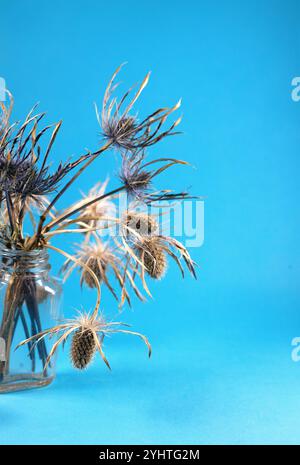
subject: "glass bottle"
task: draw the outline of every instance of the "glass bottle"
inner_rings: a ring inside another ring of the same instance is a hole
[[[48,367],[44,369],[47,357],[53,343],[53,339],[49,342],[46,337],[39,342],[33,341],[20,347],[16,350],[17,345],[22,341],[56,324],[61,317],[60,308],[62,289],[60,280],[50,275],[49,257],[46,249],[27,251],[6,249],[1,246],[0,251],[0,393],[9,392],[45,386],[51,383],[55,374],[54,367],[55,362],[53,358]]]

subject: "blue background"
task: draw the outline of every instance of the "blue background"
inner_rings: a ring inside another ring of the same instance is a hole
[[[138,106],[146,114],[161,105],[170,105],[182,95],[184,115],[184,135],[165,142],[152,153],[189,159],[198,169],[185,169],[179,177],[175,169],[163,178],[176,189],[193,185],[193,192],[205,195],[205,244],[191,252],[200,265],[198,282],[188,278],[183,282],[173,265],[164,281],[152,286],[154,300],[145,304],[135,303],[135,311],[126,311],[121,317],[149,336],[153,346],[153,358],[149,361],[140,340],[118,336],[106,343],[106,350],[113,368],[111,374],[98,359],[86,373],[77,373],[70,368],[67,352],[60,354],[57,381],[47,389],[0,396],[0,444],[7,444],[116,444],[300,443],[300,365],[291,360],[291,338],[300,335],[299,294],[300,250],[299,234],[300,104],[291,99],[291,79],[300,74],[300,4],[297,0],[221,1],[133,1],[27,1],[1,0],[1,74],[16,98],[15,115],[19,119],[39,99],[51,122],[63,118],[64,125],[53,152],[56,161],[98,146],[99,135],[92,102],[100,103],[105,86],[113,70],[123,61],[129,62],[122,74],[126,87],[142,78],[148,70],[152,71],[151,81]],[[87,190],[90,184],[106,178],[107,170],[113,175],[117,169],[116,158],[112,152],[99,161],[96,169],[90,169],[66,196],[62,206],[73,200],[79,189]],[[80,304],[91,306],[94,296],[87,291],[82,294],[75,277],[65,288],[65,311]],[[116,314],[111,299],[104,297],[104,310]]]

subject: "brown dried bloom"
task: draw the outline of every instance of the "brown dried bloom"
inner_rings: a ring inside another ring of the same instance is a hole
[[[172,158],[161,158],[146,162],[146,151],[138,149],[140,150],[122,152],[122,165],[119,173],[119,177],[126,189],[128,196],[140,202],[147,204],[154,202],[168,200],[180,200],[190,198],[194,198],[189,196],[187,192],[181,192],[177,193],[170,190],[160,190],[156,191],[153,186],[153,179],[166,170],[175,165],[189,165],[185,161]]]
[[[167,262],[165,252],[159,240],[147,239],[149,240],[143,240],[144,248],[137,248],[141,259],[149,276],[154,279],[161,279],[165,275],[167,268]]]
[[[115,215],[115,205],[112,201],[112,197],[106,197],[98,201],[88,204],[94,199],[104,196],[107,186],[108,182],[108,181],[98,183],[90,189],[87,195],[83,195],[83,199],[77,202],[68,209],[64,211],[64,214],[68,214],[68,212],[81,207],[88,203],[87,207],[84,208],[83,211],[78,220],[78,223],[81,228],[89,228],[94,229],[104,227],[108,220]]]
[[[118,102],[116,97],[112,97],[113,92],[117,88],[119,84],[114,84],[115,79],[122,66],[122,65],[117,68],[110,81],[105,92],[102,108],[101,117],[96,107],[97,118],[102,130],[105,138],[118,148],[129,150],[134,150],[140,148],[145,148],[156,143],[165,137],[179,133],[173,131],[180,122],[182,118],[178,118],[168,129],[161,131],[162,127],[169,115],[175,111],[180,107],[181,101],[171,108],[160,108],[140,122],[137,117],[129,114],[143,90],[148,84],[150,73],[148,73],[130,102],[125,106],[125,102],[131,93],[131,89],[126,92]]]
[[[122,217],[123,234],[127,236],[136,236],[140,235],[143,236],[157,234],[159,229],[159,225],[155,216],[142,211],[136,211],[130,209],[124,213]]]
[[[150,277],[155,279],[159,279],[163,277],[166,271],[167,263],[166,255],[168,255],[175,261],[184,277],[184,271],[180,260],[183,259],[190,273],[196,278],[195,268],[195,264],[191,258],[186,248],[180,242],[173,238],[161,235],[148,236],[150,237],[145,236],[138,239],[135,244],[135,250],[140,258],[141,261],[145,270]]]
[[[83,369],[87,367],[91,362],[94,357],[97,348],[94,336],[92,330],[88,329],[84,331],[83,328],[79,328],[74,334],[72,338],[71,351],[70,350],[71,359],[73,366],[78,369]]]
[[[109,369],[110,367],[109,363],[103,351],[103,343],[105,336],[117,333],[121,333],[134,335],[142,339],[148,348],[149,358],[151,355],[151,346],[147,338],[143,335],[137,332],[121,328],[128,325],[121,322],[106,322],[102,315],[98,316],[79,312],[79,314],[75,319],[67,320],[61,324],[41,332],[21,342],[17,347],[33,342],[37,344],[47,336],[52,337],[60,334],[58,340],[54,343],[45,363],[44,370],[46,369],[57,350],[60,344],[64,344],[70,335],[73,335],[71,350],[71,357],[74,367],[80,369],[86,368],[92,360],[96,350],[97,350]]]
[[[92,270],[100,284],[104,283],[115,298],[119,300],[116,292],[110,282],[109,271],[115,277],[120,286],[122,291],[125,295],[126,299],[130,303],[128,292],[126,290],[125,285],[126,277],[131,278],[130,273],[126,266],[122,261],[123,255],[123,251],[119,248],[112,249],[108,243],[104,244],[95,234],[95,243],[91,243],[83,242],[79,247],[74,257],[76,261],[73,264],[71,260],[67,260],[63,267],[63,271],[65,271],[65,280],[69,278],[74,269],[78,266],[78,262],[84,264],[85,268],[80,267],[81,275],[81,284],[85,283],[89,288],[95,288],[96,284],[88,269]]]

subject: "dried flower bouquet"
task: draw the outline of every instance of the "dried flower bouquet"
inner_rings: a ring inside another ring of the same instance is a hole
[[[41,360],[46,374],[52,358],[61,344],[71,337],[71,358],[75,368],[83,369],[90,363],[97,351],[109,368],[109,363],[103,351],[103,342],[106,335],[116,333],[136,335],[144,341],[151,355],[151,347],[145,335],[129,330],[125,323],[107,321],[100,309],[102,285],[107,288],[122,307],[126,301],[131,304],[130,289],[143,301],[146,294],[151,295],[146,282],[147,275],[154,279],[160,279],[166,271],[168,256],[173,259],[184,277],[184,263],[190,273],[195,276],[195,265],[185,247],[178,241],[161,233],[157,216],[149,213],[147,207],[159,201],[175,201],[191,198],[186,192],[174,192],[170,190],[156,190],[154,186],[155,178],[174,165],[187,165],[184,161],[171,158],[160,158],[148,161],[146,150],[166,137],[177,134],[176,130],[181,118],[166,127],[168,119],[180,106],[180,102],[171,108],[160,108],[141,121],[132,112],[133,107],[149,80],[149,73],[134,94],[131,89],[118,100],[114,95],[117,87],[115,80],[120,70],[121,65],[113,75],[106,90],[101,111],[96,108],[96,114],[101,129],[103,145],[94,152],[88,152],[71,162],[61,163],[55,171],[51,170],[49,163],[50,153],[62,123],[41,128],[44,113],[35,113],[36,107],[32,109],[22,124],[10,122],[14,99],[8,94],[8,104],[1,103],[0,138],[0,194],[1,208],[0,245],[2,256],[2,274],[7,264],[6,251],[15,251],[20,254],[11,262],[12,270],[6,291],[2,321],[0,327],[0,336],[5,342],[5,361],[0,362],[0,381],[9,371],[9,364],[16,326],[22,324],[25,337],[23,341],[17,341],[18,347],[27,345],[33,373],[37,357]],[[65,320],[50,328],[42,328],[39,310],[39,305],[43,298],[37,287],[32,275],[26,271],[27,253],[48,249],[59,253],[66,259],[63,267],[64,279],[68,278],[76,268],[80,271],[80,283],[96,290],[97,296],[95,307],[90,313],[83,311],[70,320]],[[88,167],[96,162],[99,157],[111,149],[117,150],[121,158],[118,188],[108,191],[107,183],[100,183],[93,187],[87,195],[63,211],[56,211],[58,201]],[[57,235],[80,233],[84,238],[74,254],[58,248],[52,242]],[[124,213],[117,214],[113,204],[121,192],[127,193],[130,203]],[[118,226],[118,235],[104,241],[99,233],[104,229],[109,230]],[[52,350],[47,350],[45,342],[47,337],[53,338]],[[50,136],[45,149],[41,149],[41,142],[49,132]],[[31,234],[24,232],[28,221],[31,221]],[[25,303],[28,314],[26,319],[23,311]],[[114,288],[113,280],[120,287],[119,291]]]

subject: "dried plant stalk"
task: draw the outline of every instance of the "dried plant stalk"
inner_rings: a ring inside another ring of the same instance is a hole
[[[33,277],[16,274],[11,276],[6,290],[3,315],[0,330],[0,336],[5,342],[5,362],[0,362],[0,379],[9,373],[10,361],[12,346],[13,336],[20,319],[24,330],[25,335],[34,335],[42,330],[38,307],[38,303],[36,291],[36,279]],[[36,356],[36,349],[44,367],[48,355],[45,343],[42,340],[35,348],[29,347],[29,354],[32,364],[32,371],[35,372]],[[27,321],[29,317],[30,329],[28,328]],[[26,317],[24,313],[26,310],[28,317]]]
[[[188,162],[170,157],[148,160],[148,149],[167,137],[178,134],[177,128],[181,120],[180,116],[168,124],[170,119],[180,107],[181,101],[170,107],[162,107],[140,120],[133,108],[148,84],[150,73],[146,75],[134,94],[131,89],[124,93],[119,100],[114,95],[117,85],[115,81],[121,69],[121,64],[114,73],[105,91],[101,112],[96,108],[96,116],[101,127],[102,139],[101,145],[93,151],[88,150],[75,160],[60,164],[53,171],[49,159],[62,125],[62,121],[40,128],[46,114],[36,113],[36,105],[28,114],[22,124],[10,123],[14,99],[9,93],[8,105],[0,104],[0,250],[29,252],[47,249],[63,255],[66,260],[63,269],[66,280],[76,268],[80,270],[80,282],[97,291],[95,306],[90,313],[82,312],[79,316],[48,329],[41,328],[39,305],[46,299],[43,291],[37,287],[35,277],[27,270],[20,271],[20,260],[16,260],[7,285],[0,334],[6,344],[6,363],[0,362],[0,379],[9,374],[12,343],[18,325],[22,325],[26,338],[19,346],[27,345],[33,373],[39,359],[43,365],[45,373],[57,348],[71,337],[71,358],[75,368],[82,369],[89,365],[97,350],[109,368],[109,364],[103,350],[103,345],[106,336],[117,332],[136,335],[143,340],[151,355],[151,346],[144,335],[123,328],[123,323],[108,322],[100,313],[101,291],[103,284],[122,307],[126,302],[131,305],[130,288],[140,300],[145,300],[144,293],[139,288],[141,284],[145,293],[151,296],[145,276],[160,280],[167,271],[167,258],[173,258],[184,276],[183,261],[192,275],[196,277],[194,263],[185,247],[175,239],[162,235],[156,218],[143,212],[138,212],[134,205],[150,206],[160,201],[180,201],[191,197],[186,191],[174,192],[168,188],[157,190],[153,184],[158,176],[173,167],[187,166]],[[117,150],[120,155],[119,185],[107,192],[107,183],[97,183],[87,195],[63,210],[55,210],[66,192],[99,157],[112,149]],[[52,242],[58,235],[82,234],[83,241],[74,254],[55,246]],[[131,204],[125,214],[117,215],[115,210],[109,208],[120,194],[127,194]],[[119,237],[110,237],[105,243],[99,236],[102,229],[108,230],[117,225],[120,229]],[[57,337],[48,353],[45,340],[46,336]],[[29,235],[24,232],[27,217],[30,221],[32,230]],[[47,144],[40,144],[48,135]]]

